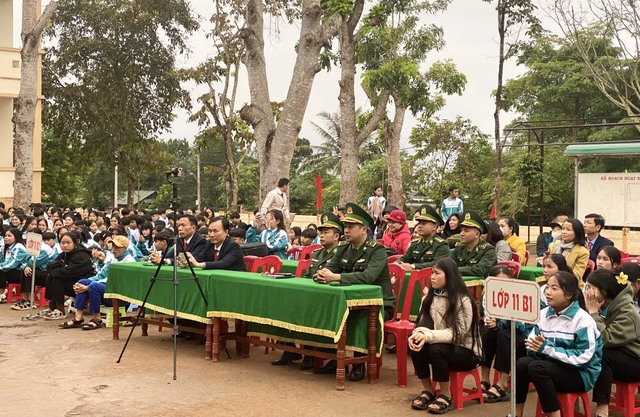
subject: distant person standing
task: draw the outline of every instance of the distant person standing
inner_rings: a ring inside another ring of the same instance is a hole
[[[277,187],[268,193],[261,207],[260,211],[263,217],[264,218],[269,211],[274,209],[282,212],[285,224],[287,229],[291,221],[289,211],[289,200],[288,196],[289,186],[289,178],[281,178],[278,182]]]
[[[382,187],[378,186],[374,186],[372,195],[368,198],[367,205],[367,211],[371,216],[374,220],[374,224],[377,226],[379,223],[387,203],[386,199],[383,195]]]
[[[457,213],[461,213],[464,211],[463,206],[463,201],[459,197],[459,188],[454,185],[449,188],[450,196],[444,200],[441,207],[441,212],[443,220],[446,222],[450,215]]]

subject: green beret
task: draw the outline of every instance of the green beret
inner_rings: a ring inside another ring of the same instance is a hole
[[[419,220],[432,222],[436,224],[436,226],[441,226],[445,223],[442,218],[432,206],[428,205],[421,205],[417,211],[417,216],[413,219],[419,222]]]
[[[373,225],[374,221],[372,217],[363,209],[354,203],[347,203],[345,216],[342,220],[343,223],[354,223],[363,225],[369,227]]]
[[[321,225],[317,229],[330,228],[334,228],[338,230],[341,235],[343,232],[343,226],[339,218],[335,214],[331,213],[326,213],[321,216]]]
[[[481,234],[487,234],[488,230],[487,226],[482,217],[473,211],[469,210],[462,213],[462,221],[461,225],[471,227],[477,228]]]

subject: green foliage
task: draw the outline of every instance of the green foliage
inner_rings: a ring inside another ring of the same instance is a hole
[[[540,185],[543,179],[541,158],[527,152],[520,161],[518,165],[515,167],[516,175],[525,187],[536,187]]]
[[[76,199],[79,191],[79,176],[80,172],[77,167],[83,165],[79,158],[75,158],[72,149],[66,142],[54,137],[51,131],[45,130],[42,135],[42,164],[45,168],[42,177],[42,200],[60,204],[68,204],[77,203]]]

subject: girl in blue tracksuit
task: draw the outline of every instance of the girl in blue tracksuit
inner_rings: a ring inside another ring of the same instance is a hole
[[[593,388],[601,370],[602,344],[601,336],[594,320],[581,306],[585,302],[574,275],[567,272],[558,272],[549,278],[545,295],[548,306],[541,311],[540,320],[524,342],[529,356],[518,360],[516,368],[516,417],[523,417],[523,411],[528,392],[529,382],[533,383],[537,391],[542,410],[550,417],[560,417],[560,406],[555,393],[587,392]]]
[[[277,256],[281,259],[286,259],[286,255],[288,246],[288,236],[285,227],[285,223],[282,212],[280,210],[272,209],[266,214],[265,223],[267,228],[260,236],[260,241],[266,244],[269,255],[273,255]]]
[[[6,288],[8,283],[20,283],[22,272],[25,267],[31,259],[31,255],[28,254],[24,245],[22,233],[19,229],[13,227],[5,232],[4,239],[5,246],[3,260],[0,264],[0,303],[7,301],[3,290]]]

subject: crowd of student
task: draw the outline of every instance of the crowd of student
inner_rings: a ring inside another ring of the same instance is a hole
[[[230,221],[205,208],[202,212],[155,210],[150,212],[115,209],[109,214],[88,208],[32,206],[26,212],[18,208],[0,209],[4,221],[0,252],[0,302],[5,301],[7,284],[21,283],[22,298],[10,307],[17,310],[30,310],[31,281],[45,288],[49,306],[39,313],[45,319],[66,319],[65,297],[75,297],[75,315],[59,327],[92,330],[103,326],[100,310],[111,263],[140,261],[181,263],[171,247],[174,233],[179,234],[189,260],[197,267],[245,270],[239,243],[263,242],[269,253],[285,259],[292,245],[321,244],[321,249],[315,250],[307,277],[322,283],[334,281],[380,285],[383,289],[385,318],[390,320],[395,300],[391,287],[387,258],[390,254],[402,255],[395,262],[407,271],[431,267],[430,290],[423,299],[416,326],[408,342],[414,367],[424,389],[411,403],[411,407],[442,415],[454,408],[449,385],[449,371],[464,371],[480,366],[484,396],[488,403],[508,400],[510,340],[509,323],[479,311],[461,276],[510,276],[510,269],[497,262],[514,258],[526,265],[526,246],[518,236],[518,225],[510,216],[487,222],[474,211],[448,213],[446,222],[432,206],[421,206],[414,215],[415,228],[410,232],[405,213],[385,204],[378,220],[373,218],[363,209],[352,203],[322,216],[320,225],[310,224],[304,231],[288,226],[282,210],[257,211],[249,225],[242,222],[238,213],[232,213]],[[597,417],[607,417],[612,381],[634,382],[640,380],[640,317],[637,303],[640,286],[640,265],[621,262],[621,252],[600,234],[605,220],[595,213],[581,221],[559,215],[552,220],[552,231],[538,238],[538,258],[546,283],[542,288],[540,321],[535,325],[517,323],[516,353],[518,358],[516,394],[517,416],[522,417],[530,382],[536,387],[543,412],[553,417],[560,415],[556,392],[593,392]],[[39,256],[28,255],[24,243],[28,232],[42,234],[43,244]],[[287,352],[273,365],[286,365],[300,358]],[[349,380],[363,379],[362,367],[355,365]],[[499,375],[495,384],[488,383],[491,367]],[[591,274],[585,273],[590,257],[597,267]],[[92,319],[85,323],[84,313],[87,302]],[[320,373],[336,371],[329,362]],[[435,383],[440,385],[436,396]]]

